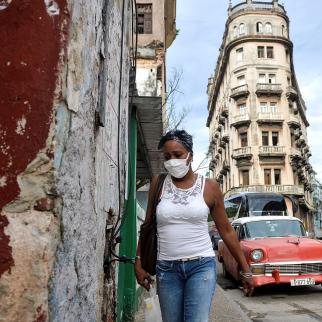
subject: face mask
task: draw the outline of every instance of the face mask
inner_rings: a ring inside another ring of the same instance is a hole
[[[170,174],[172,176],[176,178],[183,178],[188,172],[190,168],[190,162],[187,166],[187,161],[189,157],[190,153],[188,153],[188,155],[186,159],[171,159],[167,161],[164,162],[164,165],[166,169]]]

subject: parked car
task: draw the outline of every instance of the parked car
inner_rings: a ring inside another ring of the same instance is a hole
[[[294,286],[322,284],[322,241],[307,238],[307,234],[301,221],[295,217],[283,216],[257,216],[240,218],[233,221],[232,225],[236,232],[247,261],[251,268],[253,274],[254,286],[257,287],[268,284],[276,284],[285,283]],[[222,240],[220,240],[218,247],[218,260],[222,263],[223,269],[224,277],[232,276],[235,280],[240,281],[240,270],[237,263],[234,259]]]

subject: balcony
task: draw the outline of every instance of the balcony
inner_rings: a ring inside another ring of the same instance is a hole
[[[260,146],[259,149],[259,156],[266,157],[284,157],[285,155],[285,147],[281,146]]]
[[[292,185],[251,185],[249,186],[245,186],[233,188],[228,191],[225,195],[225,199],[226,198],[232,195],[242,192],[272,192],[280,194],[291,195],[303,196],[304,194],[304,188],[300,186]]]
[[[289,121],[286,123],[288,124],[290,128],[296,129],[301,127],[301,125],[299,117],[295,115],[291,115]]]
[[[270,96],[275,95],[279,96],[281,95],[283,91],[282,90],[281,84],[262,83],[258,83],[257,86],[256,90],[256,94],[259,96],[265,95],[266,96]]]
[[[226,130],[222,135],[222,136],[221,140],[226,143],[230,142],[229,141],[229,134]]]
[[[298,96],[298,93],[295,87],[291,86],[290,86],[288,87],[287,87],[286,91],[286,95],[289,100],[293,101],[297,100]]]
[[[236,160],[247,158],[248,159],[252,158],[252,154],[251,147],[241,147],[243,148],[234,149],[233,152],[232,158]]]
[[[223,169],[225,169],[227,171],[231,170],[230,169],[230,165],[228,160],[224,160],[223,163]]]
[[[225,103],[222,107],[221,114],[223,117],[228,117],[229,113],[229,110],[227,105]]]
[[[222,116],[219,116],[218,121],[218,123],[224,126],[225,124],[226,118]]]
[[[290,151],[290,155],[291,159],[301,159],[301,151],[293,147],[291,147]]]
[[[251,3],[250,4],[245,1],[236,5],[231,8],[230,15],[241,12],[250,11],[258,10],[263,11],[275,11],[280,12],[286,14],[286,12],[284,6],[280,4],[277,4],[277,6],[274,6],[274,3],[266,1],[267,2],[259,2],[259,1]]]
[[[230,97],[236,100],[242,97],[247,98],[249,94],[248,85],[246,84],[236,87],[231,89],[231,95]]]
[[[237,128],[241,126],[249,126],[250,122],[250,115],[248,113],[244,113],[244,114],[237,115],[232,118],[232,123],[230,124],[236,128]]]
[[[284,116],[280,113],[263,113],[261,112],[257,114],[257,122],[260,124],[268,124],[266,123],[273,124],[282,124],[284,120],[283,117]]]

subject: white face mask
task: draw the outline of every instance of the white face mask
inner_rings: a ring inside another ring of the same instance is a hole
[[[170,174],[172,176],[176,178],[183,178],[188,172],[190,168],[190,161],[188,165],[187,162],[190,154],[189,152],[188,155],[186,159],[171,159],[167,161],[164,162],[164,165],[166,169]]]

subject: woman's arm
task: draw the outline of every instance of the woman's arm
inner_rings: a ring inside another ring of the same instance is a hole
[[[211,214],[214,221],[221,237],[226,245],[230,252],[237,262],[243,273],[251,273],[249,266],[242,251],[238,240],[236,234],[229,221],[224,207],[223,196],[218,184],[215,180],[210,180],[208,181],[213,197],[214,195],[214,203],[211,209]],[[245,294],[249,297],[252,293],[254,288],[253,285],[253,281],[251,277],[246,278],[242,278],[243,285]]]

